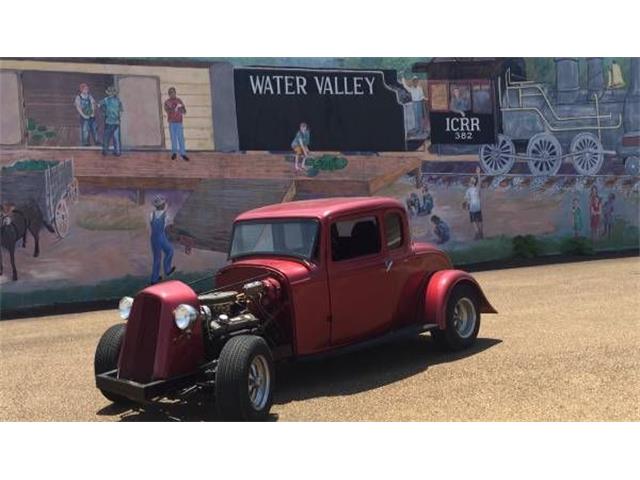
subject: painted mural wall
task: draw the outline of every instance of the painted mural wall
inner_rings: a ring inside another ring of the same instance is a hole
[[[0,178],[2,274],[0,278],[0,309],[4,312],[40,305],[116,298],[168,277],[210,285],[210,274],[224,265],[232,221],[242,211],[271,203],[336,196],[388,195],[406,204],[414,240],[440,244],[458,265],[558,254],[579,254],[638,249],[640,206],[640,59],[422,59],[307,59],[261,59],[269,68],[249,66],[247,59],[209,60],[103,59],[0,59]]]

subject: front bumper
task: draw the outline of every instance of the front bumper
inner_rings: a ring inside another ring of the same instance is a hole
[[[158,380],[147,383],[141,383],[134,381],[125,379],[117,378],[117,369],[96,375],[96,385],[98,389],[123,397],[138,403],[144,403],[160,397],[164,397],[194,385],[200,380],[201,375],[200,371],[190,374],[163,380]]]

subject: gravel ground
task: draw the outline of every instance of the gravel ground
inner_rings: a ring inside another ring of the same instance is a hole
[[[476,347],[456,355],[437,353],[427,335],[325,361],[282,366],[278,371],[278,389],[272,417],[281,421],[593,421],[640,421],[640,327],[640,261],[637,257],[476,273],[478,279],[500,315],[485,315]],[[137,411],[118,409],[105,400],[95,388],[92,374],[94,349],[101,333],[118,319],[114,310],[0,322],[0,420],[39,421],[197,420],[215,420],[211,404],[199,397],[188,405],[179,404]]]

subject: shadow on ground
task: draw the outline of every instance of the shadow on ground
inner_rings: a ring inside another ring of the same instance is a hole
[[[363,392],[399,381],[425,371],[431,366],[456,361],[482,352],[500,343],[501,339],[479,338],[472,348],[460,352],[444,353],[439,351],[428,335],[416,337],[341,356],[319,360],[280,365],[277,370],[277,385],[274,404],[285,404],[289,402],[325,396],[345,396]],[[135,410],[111,405],[100,410],[96,414],[110,416],[119,415],[121,421],[218,421],[214,403],[210,395],[196,394],[186,401],[156,404]],[[277,415],[272,415],[271,420],[277,420]]]

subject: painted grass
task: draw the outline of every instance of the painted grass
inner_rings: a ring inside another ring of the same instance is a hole
[[[93,196],[86,199],[84,197],[74,213],[75,220],[78,226],[85,229],[95,231],[128,231],[142,229],[146,227],[144,207],[137,205],[129,199],[104,196]]]

